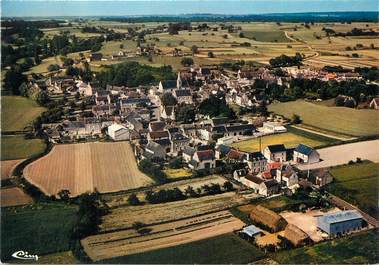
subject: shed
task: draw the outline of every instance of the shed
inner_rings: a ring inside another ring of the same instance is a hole
[[[260,229],[253,225],[251,225],[244,227],[241,231],[241,233],[245,234],[250,237],[253,238],[253,237],[255,238],[256,236],[260,236],[262,233],[261,229]]]
[[[282,217],[276,213],[262,206],[259,205],[254,208],[253,209],[250,214],[250,217],[254,222],[262,224],[268,227],[273,231],[275,232],[283,230],[287,224],[286,220]]]
[[[285,229],[284,233],[284,237],[288,239],[294,246],[298,246],[305,245],[310,239],[308,235],[302,230],[296,226],[292,224],[288,224]]]

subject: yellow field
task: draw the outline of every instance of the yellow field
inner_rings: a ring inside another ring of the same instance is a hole
[[[45,193],[49,195],[53,195],[64,189],[70,190],[71,196],[76,196],[86,192],[90,192],[96,189],[100,192],[104,193],[136,188],[154,183],[151,179],[139,171],[130,144],[126,142],[112,143],[104,143],[96,142],[94,143],[60,145],[56,145],[49,154],[27,166],[24,171],[24,175],[27,180],[38,187]]]
[[[268,106],[268,110],[284,116],[290,118],[295,114],[299,115],[303,121],[304,124],[329,131],[355,136],[373,135],[378,134],[379,122],[379,111],[370,109],[354,109],[342,107],[329,107],[319,104],[315,104],[301,100],[296,101],[272,104]]]
[[[323,141],[314,139],[288,132],[284,133],[266,136],[261,137],[262,151],[267,145],[284,144],[288,148],[292,148],[296,146],[301,143],[312,147],[316,147],[325,144]],[[255,138],[249,140],[237,142],[232,144],[232,147],[236,148],[242,151],[250,152],[259,151],[259,138]]]
[[[183,168],[177,169],[169,169],[169,168],[162,171],[168,176],[166,177],[174,179],[177,178],[190,177],[192,175],[191,171]]]

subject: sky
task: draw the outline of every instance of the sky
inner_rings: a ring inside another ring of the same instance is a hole
[[[162,0],[123,0],[111,1],[89,0],[86,1],[78,0],[1,0],[2,17],[32,17],[55,16],[123,16],[146,15],[174,15],[200,13],[225,14],[231,15],[242,14],[281,13],[314,12],[349,11],[378,11],[378,0]]]

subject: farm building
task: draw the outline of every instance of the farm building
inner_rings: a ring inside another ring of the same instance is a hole
[[[260,229],[253,225],[251,225],[244,227],[241,231],[240,233],[247,235],[250,238],[254,238],[261,235],[262,233],[262,231]]]
[[[259,205],[258,205],[251,211],[250,216],[250,220],[251,218],[254,222],[262,224],[268,227],[273,231],[275,232],[283,230],[286,227],[287,223],[285,219],[276,213],[266,208]]]
[[[303,144],[299,144],[295,149],[293,153],[293,160],[298,163],[307,163],[311,164],[312,163],[316,163],[320,161],[320,156],[318,152],[314,149],[308,146]]]
[[[363,218],[359,212],[355,210],[346,210],[348,211],[343,211],[335,213],[326,214],[317,218],[317,224],[318,228],[327,233],[331,237],[344,234],[356,230],[361,229],[362,225]]]
[[[262,130],[268,133],[282,133],[287,132],[287,129],[283,126],[279,124],[271,122],[264,122],[263,125]]]
[[[286,160],[286,155],[287,151],[284,145],[282,144],[279,144],[275,145],[271,145],[267,146],[264,150],[264,155],[268,162],[285,162]]]
[[[285,229],[284,233],[284,237],[288,239],[294,246],[302,246],[307,244],[310,239],[308,235],[302,230],[296,226],[292,224],[288,224]]]
[[[116,141],[124,140],[128,140],[129,138],[129,130],[125,127],[119,124],[112,124],[112,125],[108,127],[108,134],[110,137],[111,138]]]

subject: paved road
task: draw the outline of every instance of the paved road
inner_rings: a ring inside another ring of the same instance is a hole
[[[320,154],[322,161],[320,162],[308,165],[306,164],[297,166],[300,170],[315,169],[329,167],[348,163],[351,159],[355,161],[358,156],[363,160],[370,160],[374,162],[379,162],[379,140],[372,140],[370,141],[366,141],[341,145],[319,149],[317,150]]]

